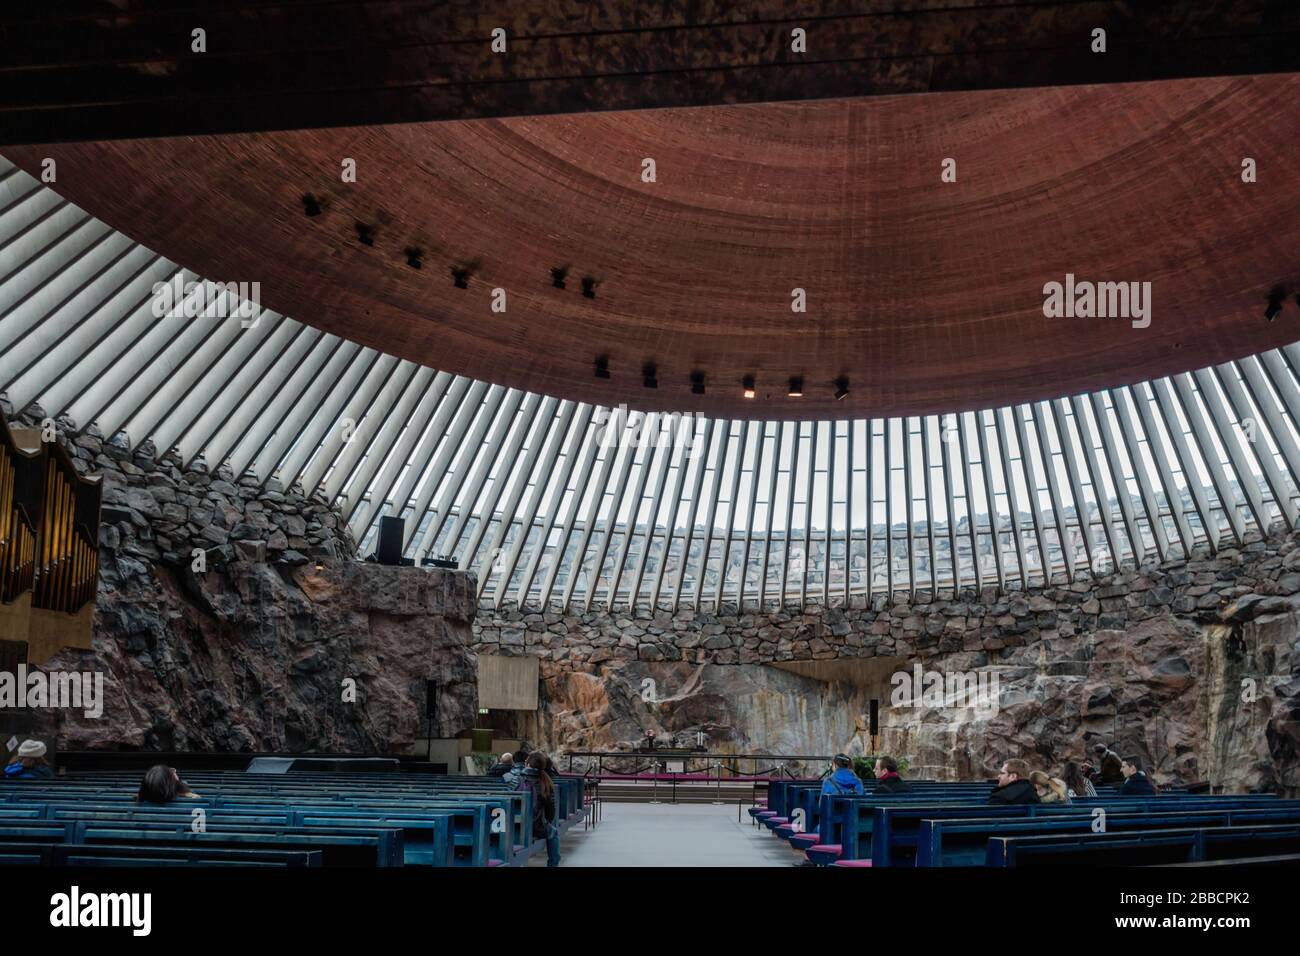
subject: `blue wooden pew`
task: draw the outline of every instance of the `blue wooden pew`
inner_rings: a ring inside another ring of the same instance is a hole
[[[987,805],[986,797],[965,797],[939,801],[909,794],[902,795],[855,797],[828,796],[822,798],[819,845],[830,844],[840,848],[833,860],[856,860],[871,857],[874,865],[891,865],[891,829],[908,821],[914,838],[921,819],[943,817],[945,809],[978,808],[997,812],[984,815],[996,816],[1009,809],[1012,815],[1050,814],[1096,806],[1107,808],[1109,812],[1121,809],[1142,810],[1152,805],[1164,810],[1173,810],[1188,806],[1204,809],[1235,807],[1247,808],[1277,803],[1274,795],[1245,795],[1218,797],[1163,794],[1145,797],[1126,797],[1112,795],[1076,800],[1072,805],[1050,804],[1027,805],[1008,808]],[[874,834],[878,821],[884,824],[880,863],[876,863]],[[877,818],[877,809],[881,807],[899,811]],[[810,857],[818,855],[817,847],[809,851]]]
[[[930,819],[920,821],[915,863],[919,867],[950,866],[983,866],[986,860],[988,839],[997,836],[1039,835],[1093,832],[1093,819],[1090,813],[1018,818]],[[1175,829],[1289,823],[1300,823],[1300,806],[1287,808],[1251,810],[1210,810],[1164,813],[1154,809],[1147,813],[1119,812],[1107,813],[1105,832],[1124,832],[1138,830]]]
[[[989,840],[986,856],[987,866],[1147,865],[1300,853],[1300,825],[1282,825],[1136,831],[1121,833],[994,837]]]

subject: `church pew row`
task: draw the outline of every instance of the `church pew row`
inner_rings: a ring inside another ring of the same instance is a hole
[[[909,827],[914,834],[921,819],[944,817],[946,808],[957,809],[957,816],[975,817],[982,811],[995,811],[992,816],[1057,816],[1064,813],[1092,812],[1093,808],[1102,808],[1108,813],[1162,811],[1182,809],[1241,809],[1276,804],[1277,798],[1271,795],[1203,796],[1163,794],[1141,797],[1114,795],[1077,799],[1070,804],[1043,804],[1007,807],[990,807],[986,801],[944,802],[912,797],[894,797],[875,800],[834,797],[824,798],[822,826],[818,834],[841,847],[834,860],[874,859],[875,847],[879,846],[882,857],[879,865],[893,865],[890,855],[892,829]],[[881,823],[880,840],[876,840],[876,824]],[[815,846],[807,852],[817,855]]]
[[[418,775],[418,783],[391,782],[383,778],[395,775],[372,775],[359,784],[357,774],[333,774],[252,775],[226,772],[209,772],[186,775],[192,788],[218,801],[248,799],[270,794],[281,797],[320,799],[414,799],[431,794],[440,796],[459,795],[471,796],[487,792],[507,794],[511,793],[498,778]],[[90,773],[57,781],[62,793],[85,793],[97,790],[130,799],[139,783],[138,775]],[[581,778],[561,776],[554,781],[558,793],[557,810],[562,824],[575,814],[580,817],[585,806],[584,782]],[[0,789],[0,803],[7,798],[6,789]]]
[[[130,819],[119,821],[73,821],[0,821],[0,842],[16,843],[29,842],[96,844],[102,843],[164,845],[204,844],[208,847],[233,849],[270,847],[307,852],[321,852],[321,866],[402,866],[404,861],[403,830],[378,827],[300,827],[211,823],[201,832],[193,832],[189,821],[142,821]]]
[[[181,806],[189,809],[202,808],[206,816],[216,812],[262,814],[287,814],[285,824],[296,825],[307,815],[313,813],[319,816],[344,815],[363,815],[378,816],[440,810],[472,805],[485,807],[488,824],[488,859],[511,862],[511,856],[528,850],[531,844],[530,807],[528,794],[502,793],[474,797],[454,796],[436,800],[427,797],[403,801],[370,799],[337,800],[301,798],[287,802],[266,797],[210,800],[186,800]],[[117,809],[137,807],[132,797],[96,795],[70,802],[65,794],[58,794],[57,799],[45,794],[47,813],[83,810],[110,812]],[[482,839],[477,821],[457,820],[457,835],[472,834],[472,839],[458,839],[457,845],[467,845]],[[25,803],[0,803],[0,819],[13,810],[32,807],[30,799]]]
[[[1211,860],[1234,860],[1300,853],[1300,824],[1285,826],[1241,826],[1162,830],[1142,830],[1124,833],[998,837],[989,840],[985,865],[996,867],[1095,865],[1154,865]]]
[[[919,867],[954,866],[980,866],[986,864],[989,839],[996,837],[1091,834],[1096,824],[1090,810],[1080,814],[1062,814],[1058,816],[1021,819],[993,818],[953,819],[945,813],[944,819],[921,819],[913,846],[915,865]],[[1262,809],[1193,810],[1166,812],[1154,807],[1148,812],[1108,812],[1104,824],[1106,833],[1122,833],[1140,830],[1207,828],[1288,824],[1300,824],[1300,803]],[[887,851],[896,865],[907,865],[908,848],[898,844],[908,839],[895,832],[887,843],[894,845]],[[877,856],[877,847],[887,842],[878,837],[873,840],[873,864]]]
[[[950,787],[945,791],[922,787],[906,794],[868,794],[861,796],[821,796],[820,791],[803,782],[787,786],[783,801],[800,803],[817,830],[791,835],[789,824],[779,824],[770,817],[758,818],[820,866],[842,861],[871,861],[875,865],[912,865],[921,820],[946,816],[977,818],[1018,818],[1082,813],[1091,821],[1092,807],[1104,808],[1108,814],[1159,811],[1252,809],[1272,806],[1283,809],[1274,795],[1209,796],[1173,792],[1151,797],[1136,797],[1111,794],[1076,801],[1071,805],[1044,805],[1009,807],[989,807],[986,800],[990,788]],[[881,828],[883,839],[872,839],[877,826]]]
[[[531,797],[525,792],[510,791],[497,779],[420,776],[413,779],[353,774],[264,776],[216,772],[187,775],[187,781],[203,797],[182,800],[162,808],[134,803],[138,775],[93,774],[0,788],[0,824],[26,820],[93,823],[116,840],[137,832],[140,842],[156,845],[167,842],[301,844],[316,839],[328,853],[325,866],[347,859],[368,859],[371,866],[392,864],[396,845],[404,865],[498,866],[522,863],[542,846],[531,838]],[[586,808],[582,779],[569,777],[555,780],[562,830],[581,820]],[[209,835],[193,834],[196,809],[201,811]],[[65,843],[78,839],[73,835],[62,838]]]
[[[299,773],[282,775],[268,775],[223,771],[187,773],[186,778],[194,789],[219,802],[245,800],[266,795],[304,799],[395,799],[403,801],[428,796],[470,796],[487,793],[520,795],[518,791],[509,791],[499,778],[442,775],[348,774]],[[80,774],[60,780],[58,784],[69,792],[97,788],[129,797],[135,793],[139,775],[101,772]],[[583,780],[579,777],[562,775],[554,780],[559,797],[557,801],[561,822],[575,814],[580,816],[585,805]]]
[[[453,814],[428,812],[409,820],[386,820],[380,817],[358,816],[344,819],[322,818],[306,815],[291,821],[289,814],[234,814],[213,812],[207,815],[203,825],[208,833],[242,835],[235,838],[240,843],[278,843],[285,834],[298,837],[327,851],[326,865],[333,865],[340,856],[339,865],[421,866],[491,865],[465,848],[458,856],[453,831]],[[56,837],[63,842],[84,842],[86,833],[93,837],[110,829],[116,833],[136,832],[143,843],[155,840],[149,833],[194,833],[195,821],[189,808],[158,808],[98,809],[47,807],[40,818],[21,819],[0,815],[0,832],[8,840],[25,827],[38,839],[42,826],[58,828]],[[369,863],[356,859],[356,853],[339,853],[337,846],[374,842]],[[371,840],[356,841],[358,835],[369,835]],[[57,831],[48,830],[52,839]]]
[[[195,866],[282,867],[320,867],[322,854],[318,851],[287,851],[252,849],[211,849],[200,847],[166,847],[152,848],[114,845],[92,846],[70,844],[0,843],[0,866],[118,867]]]
[[[1162,795],[1142,797],[1107,797],[1076,800],[1070,804],[1045,804],[1005,807],[983,805],[959,807],[919,803],[879,806],[871,810],[870,828],[858,827],[857,844],[848,850],[856,857],[870,857],[877,866],[914,865],[922,826],[926,820],[960,821],[965,819],[1008,820],[1042,820],[1045,828],[1049,821],[1086,819],[1089,826],[1101,818],[1107,826],[1113,818],[1125,818],[1134,814],[1249,811],[1253,809],[1269,809],[1278,813],[1283,821],[1290,819],[1289,814],[1300,807],[1300,803],[1279,800],[1272,796],[1252,796],[1188,797],[1173,799]],[[1105,812],[1104,818],[1095,815],[1099,809]]]
[[[200,845],[213,849],[272,849],[296,852],[320,851],[322,866],[387,867],[402,866],[405,861],[402,830],[359,827],[328,829],[213,824],[201,832],[193,832],[188,821],[78,821],[12,820],[0,822],[0,842],[82,845],[146,845],[150,847]]]

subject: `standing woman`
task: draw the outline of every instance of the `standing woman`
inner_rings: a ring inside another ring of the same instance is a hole
[[[520,790],[532,793],[532,834],[535,839],[544,839],[547,847],[547,867],[557,867],[560,861],[560,842],[558,828],[556,824],[557,812],[554,783],[549,775],[545,772],[548,760],[544,753],[536,751],[528,757],[520,779]]]

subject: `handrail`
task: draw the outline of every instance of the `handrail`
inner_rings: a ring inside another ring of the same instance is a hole
[[[653,750],[591,751],[567,750],[561,753],[561,757],[607,757],[611,758],[641,756],[660,759],[671,758],[697,758],[710,757],[718,759],[765,759],[783,761],[831,761],[834,755],[795,755],[764,753],[751,754],[712,752],[705,750],[676,750],[668,748],[657,748]]]

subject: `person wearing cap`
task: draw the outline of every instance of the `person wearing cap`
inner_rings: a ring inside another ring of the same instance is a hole
[[[834,756],[832,763],[832,773],[823,783],[821,795],[860,795],[864,793],[864,786],[852,768],[852,760],[846,755],[841,753]]]
[[[8,780],[46,779],[55,776],[46,758],[47,748],[43,742],[33,739],[27,739],[22,742],[17,751],[10,759],[4,769],[4,777]]]

